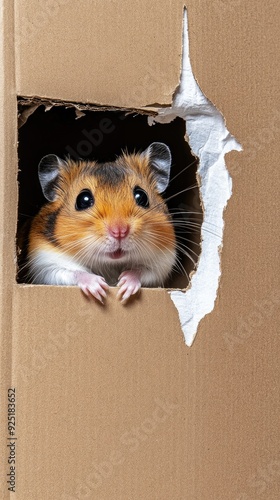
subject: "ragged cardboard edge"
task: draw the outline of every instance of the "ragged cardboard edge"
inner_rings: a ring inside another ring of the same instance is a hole
[[[232,193],[232,182],[225,164],[225,154],[233,150],[241,151],[242,147],[229,132],[226,127],[224,118],[218,110],[204,95],[196,81],[192,71],[189,53],[188,22],[186,8],[184,14],[183,43],[183,55],[181,79],[180,85],[175,94],[171,108],[159,111],[158,117],[149,119],[149,123],[157,122],[166,123],[171,121],[178,116],[186,120],[186,131],[192,151],[199,159],[198,173],[200,180],[200,192],[204,215],[201,231],[202,238],[201,251],[197,268],[191,278],[190,286],[186,291],[178,290],[170,291],[170,296],[178,311],[181,325],[187,346],[191,346],[195,338],[200,321],[213,310],[217,294],[221,272],[220,265],[220,254],[223,242],[222,240],[224,227],[223,212]]]
[[[66,108],[75,108],[76,118],[77,119],[83,116],[85,111],[120,111],[128,114],[133,113],[149,115],[156,115],[161,107],[156,105],[146,106],[142,108],[126,108],[114,106],[115,107],[97,104],[72,102],[57,100],[52,100],[35,96],[27,97],[21,95],[18,99],[18,106],[19,110],[18,119],[18,128],[24,125],[28,119],[36,110],[41,105],[45,106],[46,112],[55,106],[62,106]]]

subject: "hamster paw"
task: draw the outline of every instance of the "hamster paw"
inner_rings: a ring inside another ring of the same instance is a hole
[[[109,286],[106,282],[104,278],[100,276],[81,271],[76,271],[75,275],[77,282],[77,284],[86,296],[92,295],[94,297],[103,304],[104,303],[103,298],[105,299],[107,295],[106,291],[108,290]]]
[[[124,302],[132,295],[136,294],[141,287],[140,275],[139,271],[125,271],[119,276],[119,280],[117,286],[121,287],[120,288],[117,294],[117,298],[121,299],[122,302]]]

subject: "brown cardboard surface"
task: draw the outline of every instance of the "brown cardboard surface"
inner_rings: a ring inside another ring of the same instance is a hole
[[[141,300],[124,309],[115,301],[113,290],[106,309],[85,301],[78,290],[16,285],[14,316],[19,318],[13,328],[13,383],[17,389],[17,436],[18,498],[68,498],[119,498],[152,499],[237,498],[244,491],[259,491],[263,473],[267,478],[266,487],[275,500],[279,491],[279,468],[277,387],[279,372],[276,337],[267,339],[264,345],[262,328],[255,332],[253,344],[248,347],[246,340],[229,349],[220,330],[214,331],[219,321],[219,311],[206,321],[206,331],[196,341],[192,349],[187,349],[179,332],[177,314],[164,290],[145,290]],[[40,480],[34,480],[34,473]]]
[[[186,356],[182,336],[179,342],[172,332],[162,330],[162,309],[153,310],[150,291],[128,308],[124,308],[111,297],[106,307],[97,307],[94,303],[85,301],[78,290],[46,287],[16,286],[14,315],[21,318],[14,330],[14,343],[13,374],[18,396],[18,466],[24,473],[18,475],[19,498],[64,498],[78,497],[78,490],[83,488],[91,491],[89,498],[154,498],[154,481],[161,480],[162,484],[157,486],[158,495],[180,498],[180,476],[184,466],[183,457],[185,450],[179,446],[185,432],[185,416],[181,406],[183,402],[181,380],[187,367],[178,371],[181,356]],[[154,292],[165,308],[165,321],[172,315],[174,326],[178,323],[177,315],[165,291]],[[143,308],[154,317],[148,330],[142,315]],[[30,325],[30,329],[22,331],[22,322]],[[34,466],[40,481],[34,481]],[[169,476],[169,485],[166,491],[165,475]],[[178,482],[176,487],[172,480],[174,472]],[[176,352],[176,364],[172,353],[174,348]]]
[[[0,367],[0,441],[1,451],[0,456],[1,490],[0,497],[7,498],[8,492],[6,487],[7,457],[7,441],[6,437],[7,423],[7,412],[2,409],[7,407],[7,387],[11,385],[11,362],[12,340],[12,293],[15,256],[14,249],[15,233],[17,214],[11,207],[17,205],[17,153],[16,149],[17,139],[17,107],[14,74],[15,65],[14,60],[14,52],[9,50],[13,39],[13,6],[11,2],[5,2],[5,5],[1,5],[0,14],[1,31],[0,38],[1,69],[0,74],[0,111],[1,115],[0,142],[1,163],[0,170],[0,204],[1,208],[0,227],[0,238],[1,242],[0,261],[0,350],[1,354]]]
[[[176,312],[165,290],[144,290],[140,300],[123,309],[115,300],[113,289],[106,309],[86,302],[77,289],[15,285],[14,244],[16,209],[16,106],[12,52],[1,48],[4,59],[4,72],[1,76],[1,246],[2,250],[1,293],[1,406],[5,409],[7,387],[15,385],[17,394],[17,493],[9,495],[5,482],[7,467],[6,431],[6,410],[1,411],[1,445],[6,452],[1,455],[1,499],[14,497],[20,500],[78,499],[239,500],[278,500],[280,494],[279,411],[279,246],[278,216],[279,212],[279,97],[276,91],[279,87],[278,49],[279,45],[279,5],[275,2],[226,2],[215,0],[211,5],[207,2],[188,1],[191,59],[196,77],[204,92],[226,116],[228,126],[245,148],[243,154],[229,154],[227,161],[233,180],[233,195],[225,214],[226,227],[222,257],[222,277],[215,310],[201,322],[195,344],[189,350],[184,344]],[[12,5],[2,0],[1,20],[7,36],[13,33]],[[107,95],[100,75],[99,95]],[[39,95],[43,88],[39,85],[31,91]],[[65,90],[54,98],[66,98]],[[31,59],[26,63],[25,78],[31,63]],[[64,59],[71,58],[67,50]],[[70,11],[72,2],[65,6]]]
[[[66,0],[43,2],[39,0],[15,1],[16,27],[17,91],[19,95],[44,97],[71,101],[130,107],[148,106],[157,103],[164,105],[171,104],[173,93],[179,82],[179,75],[181,60],[181,36],[183,1],[173,1],[171,10],[169,1],[163,0],[119,3],[115,0],[105,2],[101,0],[86,0],[82,2]]]
[[[244,151],[240,153],[232,153],[225,159],[233,180],[233,195],[225,214],[225,234],[222,261],[222,272],[219,308],[223,322],[223,328],[235,333],[239,320],[237,310],[245,322],[247,317],[256,313],[261,314],[260,326],[267,329],[274,337],[278,328],[278,304],[267,309],[268,319],[260,312],[261,304],[271,304],[279,288],[279,198],[278,194],[279,178],[279,170],[276,166],[279,153],[278,139],[280,118],[279,113],[279,95],[278,90],[280,74],[277,66],[278,56],[277,41],[279,37],[276,19],[280,17],[279,4],[274,2],[268,6],[259,1],[246,3],[238,2],[227,3],[220,1],[207,5],[207,15],[193,2],[189,2],[190,42],[191,58],[195,75],[205,94],[214,102],[224,115],[230,130],[242,144]],[[207,53],[202,63],[201,53]]]

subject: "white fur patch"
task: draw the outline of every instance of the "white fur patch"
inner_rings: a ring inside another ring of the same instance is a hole
[[[30,271],[30,275],[32,282],[38,284],[61,285],[76,285],[75,274],[74,276],[75,271],[88,271],[85,267],[78,264],[73,258],[66,256],[61,256],[58,252],[50,250],[35,250],[30,257],[30,263],[29,267]]]

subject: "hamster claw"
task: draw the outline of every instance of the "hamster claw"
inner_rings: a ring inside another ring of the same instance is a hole
[[[85,272],[77,272],[76,274],[77,280],[77,284],[85,295],[89,297],[91,295],[101,303],[104,304],[103,298],[105,299],[107,295],[107,290],[110,288],[103,277]]]
[[[140,279],[139,272],[135,271],[125,271],[120,275],[119,280],[117,286],[121,287],[120,288],[117,294],[117,298],[121,300],[122,303],[125,303],[130,297],[138,292],[141,287],[141,283]]]

